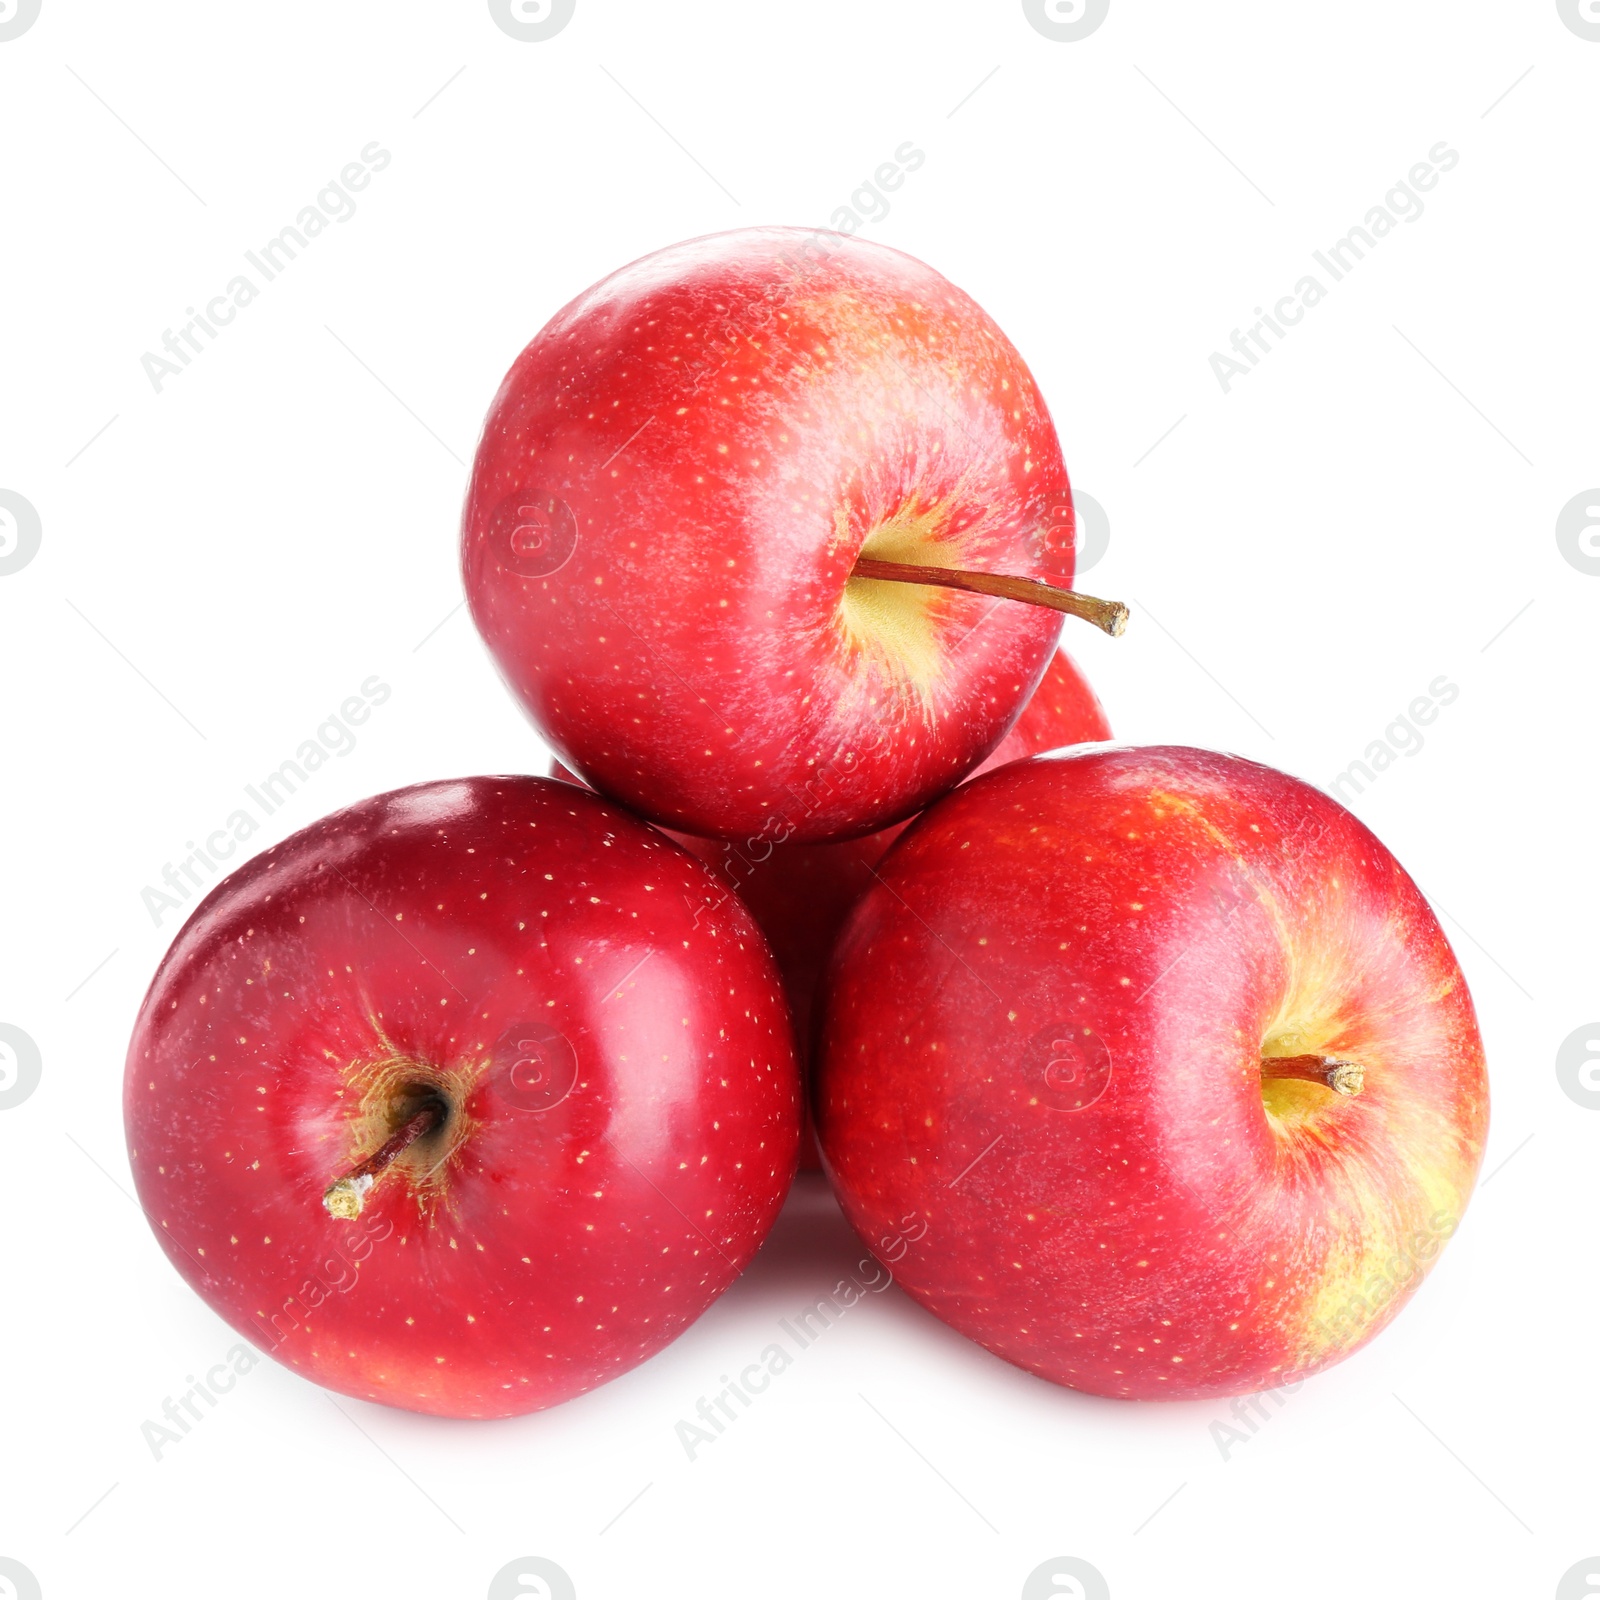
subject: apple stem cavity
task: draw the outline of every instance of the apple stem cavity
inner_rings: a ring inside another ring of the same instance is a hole
[[[438,1128],[446,1118],[446,1108],[442,1100],[434,1099],[427,1102],[404,1122],[379,1149],[343,1176],[334,1181],[324,1192],[323,1205],[330,1215],[342,1220],[355,1220],[361,1215],[367,1195],[377,1178],[394,1160],[419,1139]]]
[[[1128,606],[1119,601],[1108,601],[1029,578],[903,563],[862,556],[857,559],[850,577],[938,586],[1019,601],[1050,608],[1086,620],[1115,638],[1124,632],[1129,614]]]
[[[1361,1064],[1344,1058],[1314,1054],[1304,1054],[1284,1057],[1264,1057],[1261,1062],[1262,1077],[1272,1079],[1289,1079],[1320,1083],[1340,1094],[1353,1096],[1361,1093],[1364,1085],[1364,1069]]]

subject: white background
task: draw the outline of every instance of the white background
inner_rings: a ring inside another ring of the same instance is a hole
[[[1564,24],[1556,5],[1119,1],[1089,39],[1053,43],[1009,0],[989,4],[587,0],[555,39],[517,43],[477,4],[45,4],[34,27],[1,47],[0,483],[38,508],[41,551],[0,583],[6,773],[0,1019],[34,1038],[44,1061],[38,1092],[0,1115],[0,1555],[27,1564],[45,1595],[481,1594],[513,1557],[558,1561],[581,1597],[1014,1595],[1047,1557],[1092,1561],[1115,1596],[1547,1595],[1600,1544],[1592,1470],[1600,1116],[1557,1083],[1559,1045],[1596,1014],[1594,632],[1600,580],[1560,554],[1560,508],[1598,482],[1595,172],[1600,49]],[[478,425],[506,366],[556,308],[615,266],[680,238],[761,222],[823,224],[906,139],[928,157],[865,234],[923,257],[979,299],[1021,347],[1054,410],[1073,480],[1108,511],[1111,547],[1082,585],[1135,606],[1125,639],[1070,633],[1121,738],[1224,746],[1326,785],[1443,673],[1460,696],[1354,803],[1439,907],[1481,1011],[1495,1098],[1483,1189],[1426,1288],[1375,1346],[1304,1388],[1226,1460],[1211,1435],[1223,1404],[1123,1405],[1052,1388],[971,1347],[892,1290],[854,1309],[692,1463],[673,1428],[860,1255],[824,1192],[798,1192],[765,1253],[703,1320],[645,1368],[555,1411],[499,1424],[451,1424],[339,1400],[265,1361],[158,1462],[139,1427],[236,1341],[166,1264],[131,1198],[118,1105],[124,1047],[143,990],[180,917],[155,927],[140,894],[375,673],[393,697],[251,842],[261,847],[351,799],[420,779],[536,768],[543,756],[460,610],[455,525]],[[139,362],[373,139],[393,153],[348,221],[332,226],[159,395]],[[1460,165],[1228,395],[1207,362],[1444,139]]]

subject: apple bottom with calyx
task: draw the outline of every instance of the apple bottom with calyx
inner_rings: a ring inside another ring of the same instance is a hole
[[[665,1346],[740,1274],[777,1214],[794,1172],[800,1123],[798,1074],[778,974],[759,930],[701,863],[618,807],[549,779],[489,777],[426,784],[375,797],[324,819],[232,873],[197,908],[158,970],[134,1030],[125,1077],[125,1120],[139,1199],[178,1272],[240,1333],[301,1374],[346,1394],[449,1417],[509,1416],[549,1406],[624,1372]]]
[[[1482,1154],[1489,1112],[1483,1052],[1471,1000],[1448,941],[1415,884],[1373,834],[1327,795],[1269,768],[1204,750],[1098,748],[1020,761],[961,788],[923,814],[886,859],[839,940],[826,978],[816,1111],[823,1155],[849,1219],[869,1244],[918,1216],[927,1233],[893,1265],[901,1286],[950,1325],[1006,1359],[1059,1383],[1111,1397],[1189,1398],[1254,1392],[1329,1367],[1367,1342],[1405,1303],[1461,1219]]]

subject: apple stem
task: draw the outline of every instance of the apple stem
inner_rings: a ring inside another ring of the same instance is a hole
[[[1113,637],[1123,634],[1129,615],[1128,607],[1120,601],[1108,601],[1052,585],[1037,579],[910,564],[860,556],[852,569],[851,577],[937,586],[1014,600],[1046,607],[1087,620]]]
[[[1283,1057],[1264,1057],[1260,1065],[1263,1078],[1290,1079],[1320,1083],[1338,1093],[1352,1096],[1361,1093],[1364,1085],[1364,1069],[1359,1063],[1343,1058],[1313,1054]]]
[[[431,1100],[409,1117],[381,1147],[346,1174],[333,1182],[324,1192],[323,1204],[331,1215],[342,1220],[354,1220],[360,1216],[367,1194],[378,1176],[415,1141],[437,1128],[444,1119],[446,1109],[441,1101]]]

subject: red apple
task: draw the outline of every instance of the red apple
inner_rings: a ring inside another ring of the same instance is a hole
[[[1488,1114],[1484,1058],[1471,1000],[1450,946],[1419,890],[1380,842],[1338,803],[1300,781],[1238,758],[1185,748],[1099,748],[1018,762],[968,784],[925,813],[888,856],[838,942],[827,979],[816,1110],[823,1152],[847,1215],[868,1244],[896,1238],[908,1216],[924,1218],[927,1232],[893,1266],[904,1288],[947,1323],[1006,1359],[1061,1384],[1107,1396],[1181,1398],[1255,1392],[1323,1369],[1359,1348],[1398,1312],[1459,1222],[1482,1155]]]
[[[372,798],[326,818],[234,872],[197,908],[158,970],[129,1045],[124,1112],[141,1205],[178,1272],[239,1332],[305,1376],[346,1394],[447,1416],[507,1416],[550,1406],[628,1370],[667,1344],[736,1278],[775,1218],[794,1172],[800,1121],[796,1064],[776,968],[749,916],[700,863],[614,805],[543,778],[483,777],[421,785]]]
[[[989,316],[938,273],[902,253],[845,236],[764,227],[695,240],[660,251],[614,273],[561,310],[519,357],[494,400],[475,459],[463,522],[463,572],[472,613],[501,671],[563,763],[590,784],[664,826],[731,839],[816,841],[861,835],[912,814],[963,776],[1001,740],[1039,679],[1056,643],[1060,618],[1047,610],[933,586],[961,569],[1070,584],[1074,525],[1068,480],[1046,405],[1023,361]],[[858,558],[933,576],[908,582],[854,575]]]

